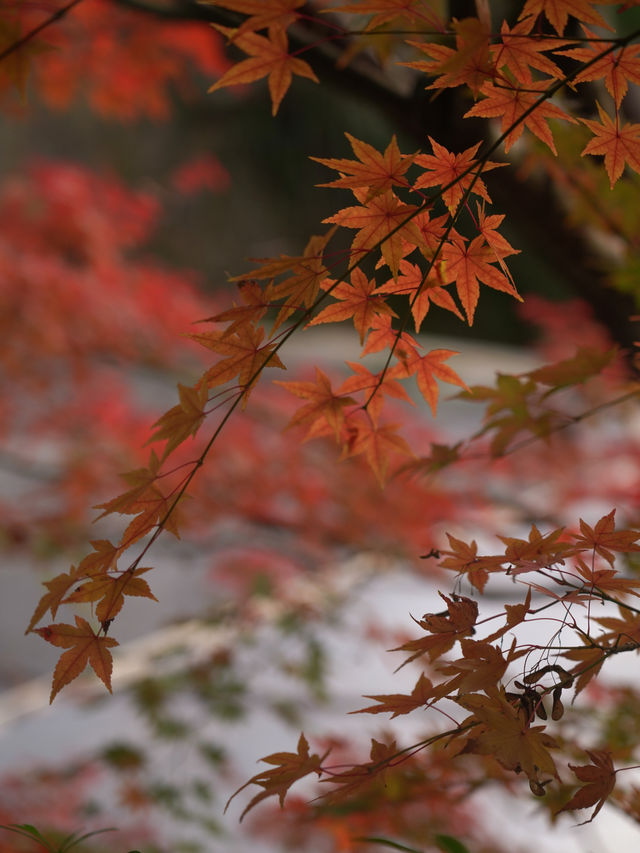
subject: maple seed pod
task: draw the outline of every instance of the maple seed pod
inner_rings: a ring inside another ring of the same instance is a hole
[[[560,684],[554,689],[553,694],[552,719],[556,721],[562,718],[564,712],[564,708],[563,704],[561,700],[562,686]]]
[[[540,699],[536,706],[536,715],[539,719],[543,720],[547,720],[548,716],[544,705],[542,699]]]

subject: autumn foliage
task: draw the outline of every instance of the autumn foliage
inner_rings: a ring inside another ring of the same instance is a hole
[[[522,795],[522,779],[554,818],[567,811],[590,822],[608,801],[640,821],[640,791],[632,781],[638,750],[614,732],[621,701],[605,676],[613,661],[640,649],[640,537],[637,420],[637,355],[603,328],[582,301],[563,307],[522,292],[512,268],[523,251],[509,229],[509,212],[494,211],[492,196],[504,179],[552,185],[563,216],[580,234],[598,235],[605,286],[638,300],[640,132],[635,84],[640,84],[640,30],[633,27],[635,3],[549,2],[462,5],[393,0],[324,3],[284,0],[178,3],[151,9],[103,1],[8,5],[0,17],[2,92],[7,112],[19,112],[30,85],[49,106],[60,110],[80,94],[102,116],[168,118],[172,86],[189,98],[206,77],[211,98],[245,97],[249,86],[264,79],[276,122],[297,77],[310,100],[325,71],[402,80],[446,103],[478,130],[478,139],[453,150],[430,127],[412,150],[396,133],[380,148],[347,132],[348,156],[310,157],[327,172],[322,187],[338,190],[334,210],[297,253],[261,258],[229,278],[228,292],[205,298],[195,277],[156,266],[139,252],[160,215],[157,197],[72,165],[39,163],[0,186],[0,262],[6,294],[1,361],[4,386],[37,389],[26,414],[3,402],[5,435],[41,441],[75,412],[83,440],[60,450],[75,456],[61,480],[62,510],[28,515],[12,505],[6,536],[15,543],[45,526],[60,538],[60,520],[82,524],[84,508],[93,501],[109,527],[68,570],[50,579],[26,629],[62,651],[53,674],[51,701],[89,666],[110,692],[119,615],[131,597],[154,600],[152,545],[165,535],[201,537],[214,521],[235,517],[287,531],[297,542],[295,554],[277,558],[267,549],[237,550],[227,562],[265,568],[279,597],[287,601],[288,580],[342,548],[393,552],[438,581],[443,608],[415,616],[393,650],[400,668],[412,665],[415,685],[406,692],[371,692],[355,714],[420,717],[427,733],[399,744],[396,734],[372,737],[366,758],[345,741],[300,733],[295,751],[275,751],[232,798],[254,785],[240,818],[272,795],[283,808],[283,836],[300,851],[318,833],[340,850],[374,849],[384,834],[456,851],[455,825],[473,827],[460,801],[486,784]],[[473,385],[456,366],[458,351],[429,341],[445,311],[464,330],[472,325],[490,289],[519,304],[520,315],[540,325],[545,363],[516,374],[501,366],[494,385]],[[309,374],[287,376],[286,343],[308,329],[338,323],[352,326],[361,356],[336,375],[320,364]],[[197,371],[197,378],[180,380],[174,405],[153,415],[118,406],[121,390],[104,361]],[[438,429],[438,407],[445,390],[485,414],[463,439]],[[171,192],[227,188],[229,176],[214,158],[181,166]],[[482,492],[488,476],[523,504],[521,517],[489,520],[497,499]],[[308,803],[289,795],[293,785],[307,776],[321,780],[316,800]],[[415,806],[426,801],[451,809],[451,822],[439,825],[435,807],[426,828]],[[585,697],[601,689],[603,712],[581,727]],[[89,465],[92,443],[112,437],[109,465]],[[596,439],[599,416],[616,421],[620,433]],[[542,470],[548,483],[541,500],[525,488]],[[121,489],[105,497],[105,487],[126,459]],[[97,375],[115,384],[94,396]]]

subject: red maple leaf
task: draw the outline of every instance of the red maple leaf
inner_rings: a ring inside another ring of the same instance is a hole
[[[622,174],[627,163],[635,172],[640,172],[640,123],[626,123],[621,126],[617,112],[614,122],[598,102],[597,106],[600,118],[600,123],[594,120],[582,119],[583,123],[593,132],[594,136],[581,153],[604,156],[605,167],[610,180],[611,189]]]

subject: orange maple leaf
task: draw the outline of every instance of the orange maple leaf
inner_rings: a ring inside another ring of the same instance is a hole
[[[360,343],[363,344],[366,334],[373,324],[376,317],[382,314],[397,316],[381,295],[374,279],[370,279],[357,267],[351,274],[351,283],[341,282],[331,290],[331,296],[339,301],[325,308],[309,322],[308,326],[332,322],[340,322],[352,317],[354,325],[360,336]]]
[[[447,533],[450,550],[441,549],[441,554],[446,555],[439,565],[443,568],[450,569],[460,574],[465,574],[468,578],[470,583],[482,593],[491,571],[502,570],[503,558],[496,556],[478,556],[478,547],[475,539],[470,543],[466,543]],[[447,458],[446,451],[439,451],[444,453]]]
[[[455,676],[445,684],[447,695],[455,691],[460,694],[465,693],[471,693],[481,690],[487,692],[498,685],[511,662],[525,651],[515,652],[517,642],[515,637],[505,660],[500,648],[492,646],[487,642],[480,642],[469,639],[460,639],[460,645],[464,658],[440,664],[437,668],[442,674]]]
[[[519,16],[519,20],[531,17],[535,20],[538,16],[543,14],[554,28],[558,35],[562,35],[567,24],[568,17],[572,16],[578,20],[604,27],[610,29],[606,21],[594,7],[597,3],[592,0],[527,0]]]
[[[581,154],[603,155],[606,169],[612,188],[622,174],[627,163],[635,172],[640,172],[640,123],[625,123],[621,127],[617,111],[614,122],[598,102],[597,106],[600,118],[600,123],[594,120],[580,119],[594,133],[594,137],[587,144]]]
[[[350,134],[345,133],[358,160],[340,159],[326,159],[314,157],[309,158],[341,173],[341,177],[333,181],[318,185],[328,187],[338,187],[350,189],[361,188],[368,188],[367,200],[380,193],[390,189],[394,186],[409,187],[408,181],[404,176],[414,159],[415,155],[404,155],[400,153],[395,135],[382,155],[373,146],[357,139]]]
[[[556,815],[563,811],[587,808],[597,805],[590,817],[580,825],[591,822],[599,812],[614,788],[616,780],[616,771],[613,764],[611,752],[607,750],[585,750],[593,764],[577,766],[570,764],[568,765],[580,781],[585,783],[562,808],[556,811]]]
[[[367,31],[396,20],[405,19],[410,23],[427,22],[434,26],[434,15],[427,15],[423,9],[416,8],[417,4],[412,0],[358,0],[354,3],[340,3],[339,11],[361,14],[369,14],[374,15],[365,27]]]
[[[80,675],[88,664],[89,664],[111,693],[112,656],[109,648],[119,645],[115,639],[96,634],[86,620],[76,615],[76,626],[60,623],[41,628],[34,632],[53,645],[67,649],[60,658],[54,671],[50,701],[51,703],[60,689]]]
[[[153,426],[153,433],[145,444],[163,440],[167,443],[160,460],[163,460],[178,446],[184,442],[189,436],[195,436],[206,416],[204,409],[208,401],[208,388],[206,384],[193,387],[188,387],[178,383],[180,403],[167,411]]]
[[[417,333],[419,331],[432,303],[454,314],[462,320],[463,316],[449,292],[445,288],[445,283],[441,280],[439,267],[432,267],[425,281],[425,273],[418,265],[403,259],[399,265],[399,274],[396,281],[391,280],[378,288],[379,293],[390,293],[409,296],[411,300],[411,309]]]
[[[502,260],[482,234],[478,235],[467,246],[462,235],[454,233],[452,239],[445,244],[442,252],[447,279],[455,282],[457,292],[466,314],[468,323],[472,325],[479,296],[480,282],[496,290],[508,293],[520,301],[522,300],[510,279],[502,270],[496,268],[493,264]]]
[[[278,796],[281,807],[288,791],[292,784],[310,773],[316,773],[319,777],[322,771],[321,766],[329,751],[325,752],[322,756],[309,753],[309,746],[304,734],[300,734],[296,753],[282,752],[272,754],[261,759],[263,762],[275,765],[273,769],[262,771],[254,776],[238,789],[234,793],[226,803],[225,811],[235,796],[251,784],[260,785],[264,790],[255,795],[243,811],[240,818],[241,821],[249,810],[267,797],[273,795]]]
[[[593,529],[580,518],[580,528],[582,535],[575,537],[575,543],[577,547],[592,548],[612,566],[616,557],[611,551],[619,551],[623,552],[640,551],[640,545],[635,544],[640,538],[640,532],[635,530],[615,530],[615,508],[610,513],[600,518]]]
[[[349,396],[334,393],[330,380],[322,370],[316,367],[316,381],[274,382],[284,387],[291,393],[299,397],[311,401],[296,412],[288,425],[290,427],[297,425],[309,424],[309,428],[305,439],[324,434],[327,426],[333,431],[337,439],[344,421],[344,408],[356,404],[355,398]]]
[[[430,680],[422,673],[410,694],[365,695],[364,698],[374,699],[379,704],[348,713],[368,713],[372,714],[383,713],[392,713],[391,720],[400,715],[407,714],[421,707],[427,706],[431,700],[443,692],[435,688]]]
[[[476,169],[472,169],[480,142],[458,154],[454,154],[429,137],[433,152],[431,155],[419,154],[415,156],[415,164],[427,170],[415,181],[414,188],[416,189],[438,186],[445,188],[442,197],[450,212],[454,214],[460,201],[479,169],[486,171],[506,165],[506,163],[488,161]],[[476,178],[471,191],[491,203],[486,186],[481,178]],[[458,177],[464,173],[464,177]]]
[[[250,390],[256,383],[262,370],[266,367],[286,368],[275,351],[275,344],[271,343],[262,344],[265,333],[264,326],[254,327],[248,323],[243,325],[231,335],[216,331],[190,335],[195,340],[203,346],[224,357],[205,373],[201,381],[205,387],[209,388],[223,385],[236,378],[246,401]],[[187,400],[187,407],[182,418],[183,426],[185,420],[199,425],[197,418],[197,401]]]
[[[399,455],[408,456],[414,455],[406,441],[398,432],[399,425],[390,423],[384,424],[376,424],[372,418],[364,416],[357,420],[350,418],[350,436],[344,450],[344,455],[349,456],[364,454],[381,487],[385,485],[391,461]]]
[[[528,721],[506,698],[504,688],[497,690],[493,687],[488,696],[477,694],[461,695],[455,698],[456,702],[471,712],[473,716],[465,720],[462,725],[467,725],[474,722],[480,724],[480,731],[474,730],[461,752],[493,756],[504,768],[517,772],[524,771],[532,783],[540,783],[540,775],[545,774],[558,778],[554,760],[548,750],[557,746],[553,738],[544,732],[544,726],[530,726]]]
[[[459,352],[443,349],[429,351],[426,355],[420,355],[416,352],[410,353],[408,357],[402,359],[402,364],[394,375],[415,376],[419,391],[429,406],[434,417],[436,416],[439,391],[436,379],[461,387],[468,390],[468,386],[451,367],[442,363]]]
[[[116,576],[101,574],[80,585],[68,596],[64,599],[63,603],[92,602],[99,602],[96,608],[96,618],[102,623],[112,621],[123,606],[125,595],[149,598],[158,601],[151,591],[147,582],[138,576],[150,570],[149,568],[138,568],[133,571],[124,571]]]
[[[408,43],[430,57],[428,61],[423,60],[401,63],[438,78],[427,88],[438,89],[468,85],[475,97],[484,83],[494,77],[495,67],[491,59],[490,44],[490,34],[483,23],[477,18],[467,18],[460,20],[454,19],[452,25],[456,33],[456,49],[433,42],[415,42],[408,39]]]
[[[262,288],[256,281],[241,279],[238,285],[239,293],[244,305],[235,305],[231,308],[210,317],[204,319],[200,322],[224,323],[228,324],[222,333],[226,336],[233,333],[246,323],[257,325],[271,305],[270,296],[271,287]]]
[[[233,40],[247,32],[260,30],[268,28],[275,28],[284,30],[298,18],[294,10],[305,4],[305,0],[215,0],[215,5],[250,16],[236,29]]]
[[[473,633],[478,614],[478,606],[476,602],[466,597],[455,595],[451,598],[439,593],[447,605],[447,611],[439,614],[425,614],[421,620],[414,620],[426,631],[430,633],[415,640],[411,640],[396,648],[392,651],[407,651],[413,653],[402,663],[400,668],[422,655],[427,654],[430,660],[435,660],[451,649],[458,640]]]
[[[290,85],[294,73],[317,82],[317,77],[309,65],[303,60],[293,56],[288,51],[288,41],[285,30],[280,27],[270,26],[268,38],[251,31],[240,35],[235,29],[213,24],[215,28],[251,57],[232,66],[208,91],[212,92],[223,87],[249,83],[267,76],[272,103],[272,115],[276,114],[280,104]]]
[[[617,110],[621,103],[628,90],[629,81],[640,85],[640,45],[627,45],[619,50],[611,51],[601,58],[597,58],[602,49],[601,44],[594,42],[587,42],[584,46],[560,52],[582,63],[590,63],[589,67],[578,73],[573,79],[573,83],[577,83],[603,79],[608,92],[614,100]],[[597,39],[596,33],[583,26],[586,37],[590,39]]]
[[[539,70],[553,78],[562,77],[563,73],[559,67],[548,57],[543,54],[550,50],[556,50],[567,42],[556,39],[532,37],[531,30],[534,22],[529,18],[518,22],[512,29],[506,21],[502,22],[501,33],[502,44],[493,45],[491,49],[493,59],[497,68],[507,68],[518,82],[528,85],[533,79],[531,68]]]
[[[415,246],[422,243],[422,237],[411,217],[418,211],[417,207],[402,203],[391,190],[378,195],[361,205],[344,208],[335,215],[322,221],[335,223],[347,228],[357,229],[358,233],[352,242],[352,252],[357,258],[380,244],[380,250],[386,263],[390,268],[394,277],[397,277],[399,263],[406,253],[403,242],[410,241]],[[355,191],[356,196],[360,195],[363,200],[367,196],[361,191]]]
[[[405,401],[412,405],[415,405],[403,386],[393,377],[393,371],[389,370],[373,374],[361,362],[346,362],[353,371],[353,375],[347,378],[339,389],[339,395],[350,394],[360,391],[364,392],[367,400],[367,412],[373,419],[377,423],[384,404],[384,395]]]
[[[274,323],[274,330],[295,311],[303,307],[310,308],[315,304],[321,284],[327,279],[329,271],[323,262],[323,253],[327,244],[335,232],[337,225],[323,235],[314,235],[309,239],[302,256],[291,257],[283,255],[279,258],[253,259],[263,261],[263,265],[251,272],[251,277],[258,279],[274,279],[283,275],[289,276],[277,284],[271,285],[268,289],[269,299],[274,301],[285,299],[284,303]]]
[[[617,571],[612,569],[595,569],[589,566],[582,560],[578,559],[576,563],[578,572],[585,581],[585,586],[587,591],[595,590],[607,594],[632,595],[640,597],[640,580],[635,580],[621,577]]]
[[[49,609],[52,617],[50,618],[55,618],[58,609],[68,592],[78,581],[81,576],[78,569],[72,565],[68,573],[61,573],[52,579],[43,583],[49,590],[41,598],[35,609],[25,633],[29,633],[42,618]]]
[[[520,137],[526,127],[556,154],[557,153],[550,128],[546,120],[552,118],[562,119],[571,123],[577,123],[573,118],[556,105],[548,101],[539,102],[542,94],[547,90],[549,85],[547,81],[533,81],[523,85],[514,85],[510,86],[505,83],[497,86],[490,82],[485,83],[480,90],[485,97],[465,113],[465,117],[476,116],[501,119],[501,131],[507,134],[505,141],[505,151],[508,152],[511,147]]]

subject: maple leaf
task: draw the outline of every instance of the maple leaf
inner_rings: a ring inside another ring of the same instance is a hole
[[[592,641],[586,638],[588,645],[575,649],[573,649],[562,652],[562,656],[570,660],[579,661],[570,671],[571,676],[575,678],[575,697],[579,694],[599,672],[607,657],[605,651],[597,646],[593,646]]]
[[[477,602],[464,596],[456,595],[450,598],[442,593],[438,593],[447,606],[447,612],[443,614],[425,614],[419,622],[420,626],[433,633],[447,633],[451,632],[464,635],[473,632],[473,627],[478,616],[478,606]]]
[[[373,197],[365,204],[344,208],[335,215],[322,221],[335,223],[347,228],[357,229],[358,233],[352,243],[352,252],[357,257],[366,254],[378,244],[383,257],[396,279],[399,263],[405,253],[403,243],[406,239],[418,246],[422,241],[422,236],[410,218],[419,210],[416,206],[403,204],[390,190]]]
[[[114,512],[137,516],[130,523],[124,533],[118,551],[128,547],[147,533],[161,520],[165,529],[178,537],[179,520],[175,501],[162,493],[156,483],[159,475],[160,461],[153,449],[150,454],[149,468],[136,469],[121,475],[131,487],[128,491],[105,503],[96,506],[103,510],[99,518]]]
[[[384,395],[405,401],[412,405],[415,405],[403,386],[393,377],[393,370],[373,374],[361,362],[347,362],[348,366],[354,371],[353,375],[347,378],[338,391],[339,395],[355,393],[359,391],[366,392],[367,404],[367,412],[377,424],[384,403]]]
[[[208,91],[212,92],[220,88],[253,82],[267,76],[272,103],[272,115],[276,114],[280,104],[290,85],[294,73],[312,80],[318,82],[316,75],[305,61],[288,54],[288,41],[285,31],[280,27],[270,27],[268,39],[254,32],[238,34],[236,30],[216,24],[211,25],[251,57],[243,60],[230,68]]]
[[[610,29],[606,21],[594,7],[595,3],[590,0],[527,0],[519,17],[519,21],[531,16],[534,20],[543,13],[558,35],[562,35],[567,24],[568,17],[572,16],[578,20],[604,27]]]
[[[620,577],[618,571],[611,569],[595,569],[589,566],[582,560],[577,559],[576,564],[578,573],[585,579],[587,591],[596,590],[603,593],[608,594],[632,595],[640,597],[640,580],[635,580]]]
[[[364,454],[381,487],[385,485],[391,460],[399,455],[413,456],[411,449],[404,438],[398,434],[399,425],[391,423],[383,424],[375,424],[371,418],[364,417],[357,421],[357,426],[351,426],[351,434],[347,445],[344,450],[344,454],[350,456]]]
[[[438,268],[432,267],[425,280],[425,274],[418,265],[403,259],[399,265],[399,274],[396,281],[391,280],[378,288],[378,293],[390,293],[409,296],[411,300],[411,310],[417,332],[419,332],[423,321],[432,303],[455,314],[460,320],[464,319],[454,300],[441,281]]]
[[[444,245],[442,253],[448,280],[455,282],[457,292],[466,314],[468,323],[472,325],[479,296],[480,282],[496,290],[508,293],[519,301],[523,301],[514,286],[505,273],[493,266],[494,262],[502,259],[497,258],[494,250],[487,242],[483,235],[478,235],[467,246],[462,235],[454,234],[452,239]]]
[[[635,172],[640,172],[640,123],[626,123],[620,126],[618,112],[614,122],[598,102],[597,105],[600,121],[585,119],[580,119],[595,134],[583,150],[581,154],[603,155],[605,166],[612,188],[622,174],[627,163]]]
[[[496,687],[501,680],[509,665],[519,654],[514,654],[517,642],[515,637],[506,659],[499,648],[492,646],[487,642],[479,642],[468,639],[461,639],[460,645],[464,658],[442,664],[437,667],[439,671],[446,675],[454,675],[452,679],[446,683],[447,694],[456,691],[460,694],[471,693],[482,690],[488,693],[491,689]],[[520,654],[526,653],[521,650]]]
[[[150,570],[148,568],[138,568],[133,571],[125,571],[114,577],[110,575],[99,575],[80,585],[68,596],[64,599],[63,603],[92,602],[99,602],[96,608],[96,618],[102,623],[112,621],[122,608],[125,595],[150,598],[157,601],[145,580],[138,576]]]
[[[368,188],[367,200],[384,191],[391,190],[393,186],[409,187],[405,174],[412,163],[416,155],[404,155],[399,152],[395,134],[382,155],[373,146],[357,139],[350,134],[345,133],[358,160],[340,159],[326,159],[314,157],[309,158],[341,173],[341,177],[333,181],[318,185],[326,187],[337,187],[350,189]]]
[[[468,387],[455,371],[443,362],[453,356],[459,354],[458,352],[444,349],[432,350],[426,354],[411,353],[408,358],[402,358],[403,373],[409,376],[415,376],[419,391],[430,407],[434,417],[436,416],[439,391],[436,379],[461,387],[468,390]]]
[[[35,630],[41,637],[53,645],[67,649],[60,658],[54,671],[50,701],[51,702],[62,688],[80,675],[88,663],[111,693],[111,675],[113,663],[110,648],[119,645],[115,639],[96,634],[86,620],[76,615],[76,627],[63,623],[55,624]]]
[[[83,558],[77,567],[78,575],[84,577],[89,577],[111,569],[114,565],[120,553],[120,548],[114,545],[108,540],[94,540],[89,543],[93,546],[94,551]]]
[[[247,32],[271,28],[284,30],[298,18],[294,10],[305,4],[305,0],[215,0],[214,5],[223,7],[236,12],[250,16],[237,29],[232,37],[234,40],[239,36]]]
[[[522,604],[512,605],[505,605],[506,620],[505,625],[484,639],[487,643],[492,642],[501,637],[512,628],[524,622],[527,615],[530,609],[532,591],[531,586],[529,586],[525,600]]]
[[[440,657],[454,646],[456,641],[474,632],[474,627],[478,614],[478,606],[476,602],[466,597],[455,595],[451,598],[439,593],[447,605],[447,612],[439,614],[425,614],[421,620],[415,620],[425,631],[429,631],[430,635],[409,641],[398,647],[392,651],[408,651],[412,653],[403,663],[400,668],[422,655],[427,654],[432,661]]]
[[[518,772],[524,771],[532,783],[539,783],[541,774],[557,777],[556,767],[549,750],[558,746],[553,738],[544,732],[544,726],[530,726],[523,716],[506,698],[504,688],[497,690],[493,688],[487,696],[480,694],[469,694],[456,697],[454,701],[472,712],[473,716],[464,721],[463,726],[477,721],[481,727],[480,731],[469,738],[460,754],[470,753],[493,756],[504,768]]]
[[[534,22],[530,18],[519,21],[512,29],[504,20],[501,27],[501,36],[502,44],[493,45],[491,49],[493,60],[497,68],[507,68],[518,82],[527,85],[533,80],[530,68],[534,68],[547,74],[553,78],[559,78],[563,76],[563,72],[544,52],[552,49],[556,50],[567,42],[556,39],[531,37],[531,30]]]
[[[562,51],[562,55],[568,56],[582,63],[589,63],[589,67],[579,72],[573,79],[573,83],[578,83],[603,79],[608,92],[614,100],[617,110],[620,106],[622,101],[628,90],[629,81],[640,85],[640,45],[627,45],[619,50],[611,51],[605,56],[597,58],[602,48],[595,41],[578,48]],[[583,26],[586,37],[590,39],[597,39],[596,34]]]
[[[295,311],[303,307],[310,308],[315,304],[321,284],[325,282],[329,272],[323,262],[323,251],[336,230],[336,225],[324,235],[314,235],[309,239],[302,256],[293,257],[284,255],[276,259],[260,259],[267,262],[251,273],[252,278],[261,279],[272,279],[285,274],[289,274],[287,278],[269,288],[268,293],[271,300],[285,299],[285,303],[279,312],[274,324],[274,330]]]
[[[580,384],[597,375],[614,360],[618,352],[617,347],[604,351],[590,347],[580,347],[574,356],[550,365],[546,365],[526,374],[533,380],[548,385],[554,385],[553,390],[567,386]]]
[[[640,532],[633,530],[615,530],[615,508],[610,513],[600,518],[593,529],[580,518],[581,536],[575,536],[575,543],[576,547],[592,548],[612,566],[615,559],[613,551],[627,552],[640,551],[640,545],[635,544],[640,538]]]
[[[309,429],[306,435],[306,440],[319,434],[323,434],[325,425],[329,426],[337,438],[339,434],[344,421],[344,408],[356,404],[356,400],[352,397],[334,393],[329,378],[322,370],[316,368],[316,382],[298,381],[273,383],[281,385],[294,395],[311,401],[295,413],[287,427],[305,424],[309,424]]]
[[[489,82],[482,85],[481,92],[485,97],[465,113],[465,117],[476,116],[501,119],[501,131],[507,134],[505,141],[505,151],[508,152],[513,144],[519,139],[526,127],[556,154],[557,153],[550,128],[546,120],[551,118],[562,119],[571,123],[576,123],[575,119],[566,113],[558,106],[548,101],[539,102],[541,96],[548,88],[547,81],[533,81],[523,85],[512,85],[503,84],[499,87]]]
[[[568,542],[558,541],[565,528],[558,528],[545,535],[541,534],[535,524],[531,528],[527,540],[511,537],[498,536],[506,546],[505,550],[504,561],[510,563],[509,574],[515,574],[547,568],[557,564],[564,565],[565,558],[575,553],[575,548]]]
[[[276,344],[268,343],[261,346],[265,333],[264,326],[255,327],[246,323],[230,336],[222,332],[210,332],[195,334],[188,336],[205,347],[224,357],[205,373],[201,381],[204,386],[210,388],[225,384],[236,378],[242,390],[245,405],[250,390],[254,386],[265,366],[286,369],[275,350]],[[190,422],[199,425],[197,412],[198,400],[197,395],[195,399],[185,400],[187,406],[182,416],[177,411],[177,418],[183,425],[183,431]],[[191,395],[201,393],[192,391]]]
[[[365,336],[377,316],[381,314],[387,314],[391,316],[397,316],[381,295],[374,279],[370,279],[357,267],[351,274],[351,283],[341,282],[331,290],[331,295],[338,301],[324,309],[309,322],[308,326],[331,322],[339,322],[353,317],[354,325],[360,336],[360,343],[363,344]]]
[[[441,550],[441,554],[448,555],[438,564],[443,568],[450,569],[460,574],[465,574],[468,578],[470,583],[482,593],[490,572],[498,570],[502,570],[503,558],[490,556],[479,557],[477,551],[478,547],[475,540],[468,544],[447,533],[447,537],[450,545],[450,550]]]
[[[360,14],[369,14],[374,15],[365,27],[366,31],[371,30],[384,24],[396,21],[404,18],[411,23],[423,22],[425,15],[423,10],[416,8],[415,0],[357,0],[353,3],[340,3],[340,12],[348,12]],[[433,17],[428,19],[433,22]]]
[[[472,169],[480,142],[457,155],[452,153],[429,136],[433,152],[431,155],[419,154],[415,156],[415,164],[425,169],[425,173],[418,177],[414,184],[415,189],[437,186],[447,187],[441,195],[450,213],[454,214],[461,199],[471,184],[478,170]],[[471,191],[491,203],[487,189],[482,179],[476,177]],[[482,171],[487,171],[507,165],[504,163],[487,161],[481,167]],[[459,177],[464,173],[464,177]]]
[[[153,433],[145,444],[165,440],[166,444],[161,459],[164,460],[175,448],[181,444],[190,436],[195,436],[206,416],[204,409],[208,401],[208,388],[206,384],[193,387],[188,387],[178,383],[180,403],[167,411],[153,426]]]
[[[210,317],[204,319],[200,322],[224,323],[228,324],[223,333],[226,336],[234,333],[245,323],[256,326],[264,316],[271,303],[270,299],[271,287],[263,288],[255,281],[242,279],[237,286],[244,305],[235,305],[231,308]]]
[[[323,800],[327,803],[344,802],[345,796],[365,786],[370,786],[373,779],[378,775],[382,777],[393,761],[398,758],[398,747],[395,740],[385,743],[371,738],[370,761],[349,768],[339,773],[331,772],[331,778],[323,781],[331,782],[334,787],[329,793],[323,795]]]
[[[403,359],[408,358],[411,352],[418,350],[419,344],[406,332],[400,333],[393,329],[391,317],[387,315],[377,316],[372,326],[372,330],[368,336],[366,344],[362,352],[362,356],[396,346],[394,352],[398,358]],[[396,344],[397,337],[400,336],[400,341]]]
[[[36,624],[40,621],[49,609],[51,613],[51,618],[55,618],[58,609],[68,592],[77,582],[80,575],[78,569],[72,565],[68,573],[60,573],[52,579],[43,583],[49,591],[43,595],[35,609],[25,633],[31,632]]]
[[[616,777],[616,771],[614,767],[610,750],[585,750],[593,764],[576,766],[571,764],[568,765],[580,781],[585,783],[564,806],[554,813],[558,814],[563,811],[576,810],[596,806],[590,817],[580,825],[590,823],[597,815],[615,787]]]
[[[355,711],[349,713],[368,713],[372,714],[383,713],[392,713],[391,719],[412,712],[418,708],[427,706],[432,699],[440,695],[441,691],[433,686],[430,680],[422,673],[410,694],[367,695],[363,697],[372,699],[380,704]]]
[[[490,32],[478,18],[466,18],[461,20],[454,19],[452,25],[456,35],[456,45],[455,49],[433,42],[416,42],[408,40],[409,44],[431,57],[428,61],[416,61],[401,63],[433,76],[439,75],[435,81],[426,88],[439,89],[468,85],[475,97],[485,82],[494,76],[495,67],[491,60],[490,43]]]
[[[98,519],[115,512],[125,514],[132,514],[136,513],[150,502],[163,496],[155,484],[159,475],[160,461],[153,449],[150,454],[149,466],[145,468],[139,468],[121,475],[126,482],[131,486],[129,490],[105,503],[95,506],[104,510]]]
[[[234,797],[249,785],[256,784],[265,790],[255,795],[243,811],[240,818],[241,821],[249,810],[266,798],[273,795],[277,796],[282,807],[289,788],[297,781],[310,773],[316,773],[319,777],[322,772],[321,766],[329,751],[325,752],[322,756],[309,753],[309,746],[304,734],[300,734],[296,753],[282,752],[272,754],[261,759],[265,763],[275,765],[274,769],[264,770],[254,776],[237,790],[233,794],[226,803],[225,812]]]

